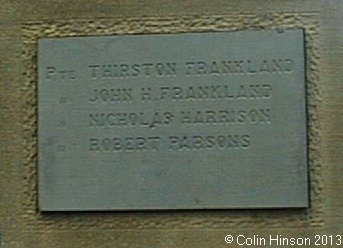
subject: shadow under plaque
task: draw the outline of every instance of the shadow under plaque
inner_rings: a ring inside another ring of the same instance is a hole
[[[227,209],[272,208],[308,208],[308,200],[304,55],[304,35],[301,29],[286,30],[195,33],[179,34],[159,34],[56,38],[38,40],[38,68],[39,210],[44,211],[144,210],[161,209]]]

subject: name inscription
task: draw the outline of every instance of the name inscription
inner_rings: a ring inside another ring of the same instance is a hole
[[[273,88],[271,83],[238,83],[218,82],[214,83],[183,85],[181,75],[178,79],[178,87],[173,85],[157,87],[153,85],[146,87],[140,87],[138,81],[135,88],[113,88],[113,86],[101,87],[106,82],[111,85],[115,84],[115,79],[124,79],[128,77],[139,77],[142,68],[145,72],[140,76],[164,76],[168,75],[177,77],[179,73],[177,63],[156,63],[158,64],[148,63],[130,65],[126,64],[114,65],[89,65],[90,73],[83,78],[92,81],[89,91],[88,103],[92,105],[101,104],[99,105],[109,104],[114,108],[117,103],[132,105],[150,102],[157,104],[182,101],[189,102],[191,108],[178,111],[171,110],[167,108],[162,111],[148,112],[125,112],[121,111],[95,112],[88,113],[88,128],[115,128],[120,127],[156,129],[154,128],[172,127],[176,128],[182,125],[205,125],[264,124],[271,124],[273,109],[271,105]],[[152,137],[129,137],[105,138],[93,137],[89,139],[89,151],[97,152],[104,151],[158,151],[164,149],[170,150],[218,149],[229,147],[248,149],[251,145],[251,135],[224,135],[204,137],[197,135],[192,138],[183,135],[179,137],[175,134],[167,137],[156,136]],[[245,70],[249,73],[292,73],[294,65],[293,59],[266,59],[259,63],[258,70],[252,68],[251,61],[222,61],[222,70],[215,61],[210,64],[203,62],[185,62],[183,76],[197,75],[212,75],[232,73],[238,73],[245,74]],[[59,71],[56,67],[46,66],[46,81],[63,80],[67,81],[77,79],[75,70],[71,70],[73,77],[56,78],[55,74]],[[216,104],[216,108],[202,110],[194,108],[199,102],[210,101]],[[246,102],[261,101],[267,104],[268,108],[245,108]],[[239,101],[237,108],[223,107],[232,101]],[[129,69],[138,72],[129,74]],[[249,64],[247,69],[243,69],[245,64]],[[117,68],[121,68],[119,73]]]
[[[299,147],[301,154],[305,149],[299,138],[304,136],[304,114],[303,59],[301,42],[302,32],[298,30],[282,32],[252,32],[167,35],[115,36],[40,40],[39,47],[39,134],[40,159],[42,174],[40,185],[41,194],[40,207],[45,210],[136,209],[227,207],[276,206],[286,206],[281,197],[269,198],[263,203],[249,194],[249,185],[265,196],[274,182],[261,172],[268,169],[274,177],[288,175],[282,184],[291,189],[298,182],[304,183],[305,177],[296,178],[284,168],[292,167],[292,160],[299,151],[288,151],[292,156],[285,155],[284,147]],[[295,186],[294,201],[290,201],[293,206],[307,205],[303,197],[308,192],[301,186]],[[83,187],[93,194],[94,199],[90,203],[80,191]],[[224,188],[228,188],[224,200],[212,198]],[[66,185],[65,187],[52,185],[47,180],[52,177]],[[266,181],[271,181],[270,185],[254,182],[255,175]],[[195,186],[189,181],[191,172],[197,175]],[[160,190],[173,195],[170,200],[160,194]],[[49,189],[62,200],[52,200]],[[72,192],[65,191],[66,186],[75,187]],[[77,201],[64,201],[72,195]],[[284,161],[276,165],[275,156]],[[193,189],[181,193],[180,188]],[[91,186],[95,179],[97,186]],[[224,181],[223,172],[228,177]]]

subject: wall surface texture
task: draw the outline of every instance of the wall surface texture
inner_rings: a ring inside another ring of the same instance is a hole
[[[314,244],[316,234],[343,235],[343,117],[343,0],[220,0],[206,1],[202,0],[178,1],[135,0],[121,1],[100,0],[96,1],[38,0],[0,0],[0,158],[0,247],[13,248],[104,247],[236,247],[223,242],[226,234],[265,237],[278,234],[286,237],[311,237]],[[249,210],[163,211],[40,213],[37,208],[37,42],[39,38],[96,35],[202,32],[211,31],[259,30],[284,28],[304,28],[306,36],[306,75],[308,122],[310,194],[311,207],[307,209]]]

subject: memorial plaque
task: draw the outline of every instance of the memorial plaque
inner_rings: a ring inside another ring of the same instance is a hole
[[[38,99],[39,209],[45,211],[180,209],[274,208],[295,207],[308,207],[305,92],[304,77],[304,43],[303,30],[224,32],[177,34],[123,35],[95,37],[80,37],[40,39],[38,43]]]

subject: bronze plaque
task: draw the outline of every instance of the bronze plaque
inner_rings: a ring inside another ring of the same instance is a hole
[[[94,37],[79,37],[40,39],[38,45],[38,98],[39,209],[45,211],[180,209],[203,209],[308,207],[304,59],[304,39],[303,30],[290,30],[224,32],[175,34],[126,35]]]

